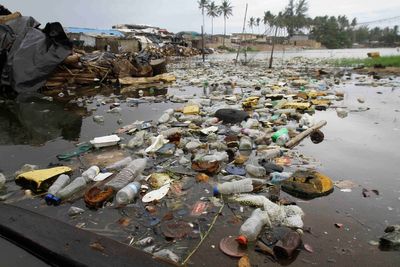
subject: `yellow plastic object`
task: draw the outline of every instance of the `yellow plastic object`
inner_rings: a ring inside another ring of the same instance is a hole
[[[27,172],[21,174],[16,177],[16,183],[24,187],[27,187],[35,191],[43,191],[47,190],[47,186],[50,184],[45,182],[60,175],[66,173],[70,172],[73,170],[71,168],[63,166],[60,167],[56,167],[47,169],[36,170]]]
[[[287,109],[297,109],[304,110],[310,107],[310,103],[306,102],[287,102],[289,103],[285,103],[282,108]]]
[[[259,97],[258,97],[252,96],[254,97],[248,97],[248,98],[244,100],[242,104],[243,108],[251,108],[255,107],[258,103],[259,99]]]
[[[327,176],[321,173],[314,171],[306,171],[298,170],[288,179],[282,182],[282,190],[288,193],[297,197],[309,199],[326,195],[330,194],[334,189],[332,180]]]
[[[195,115],[199,113],[200,111],[200,110],[199,106],[195,105],[189,105],[191,106],[187,106],[183,108],[183,113],[186,115]]]
[[[327,106],[331,104],[331,101],[329,100],[319,99],[317,100],[316,98],[315,100],[311,100],[311,103],[314,105],[323,105]]]
[[[307,94],[309,98],[315,98],[319,96],[324,96],[328,95],[324,92],[320,92],[313,90],[307,93]]]

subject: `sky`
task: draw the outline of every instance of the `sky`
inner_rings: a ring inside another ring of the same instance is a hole
[[[202,21],[201,12],[198,8],[197,0],[146,0],[142,1],[134,0],[9,0],[3,0],[1,4],[13,11],[19,11],[24,15],[31,16],[44,25],[48,22],[60,21],[63,26],[107,29],[116,24],[146,24],[161,27],[173,32],[177,32],[186,30],[200,32]],[[400,0],[308,0],[309,6],[308,15],[312,17],[328,15],[345,15],[349,18],[357,17],[358,22],[371,21],[399,16]],[[264,12],[268,10],[275,14],[284,9],[287,4],[288,0],[230,0],[233,7],[233,16],[227,20],[227,33],[238,32],[242,31],[246,3],[248,3],[248,17],[262,17]],[[223,17],[214,20],[214,34],[223,32]],[[391,26],[400,24],[400,19],[373,26]],[[205,31],[211,34],[211,19],[206,17]],[[215,0],[215,4],[220,4],[222,0]],[[260,32],[264,31],[261,26]]]

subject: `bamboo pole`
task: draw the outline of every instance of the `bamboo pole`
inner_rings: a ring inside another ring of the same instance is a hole
[[[287,142],[286,141],[285,147],[288,148],[292,148],[298,144],[304,139],[312,133],[312,132],[321,128],[327,124],[327,121],[323,120],[313,126],[303,132],[302,132]]]

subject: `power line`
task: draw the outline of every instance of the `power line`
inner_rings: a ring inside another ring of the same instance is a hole
[[[379,23],[393,20],[400,19],[400,16],[396,16],[394,17],[388,18],[371,21],[358,23],[357,22],[357,26],[364,25]]]

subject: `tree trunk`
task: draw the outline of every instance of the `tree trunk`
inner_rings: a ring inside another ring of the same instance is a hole
[[[213,37],[213,17],[211,17],[212,21],[212,32],[211,37]]]
[[[224,48],[225,47],[225,43],[226,33],[226,17],[224,17],[224,31],[223,44]]]

